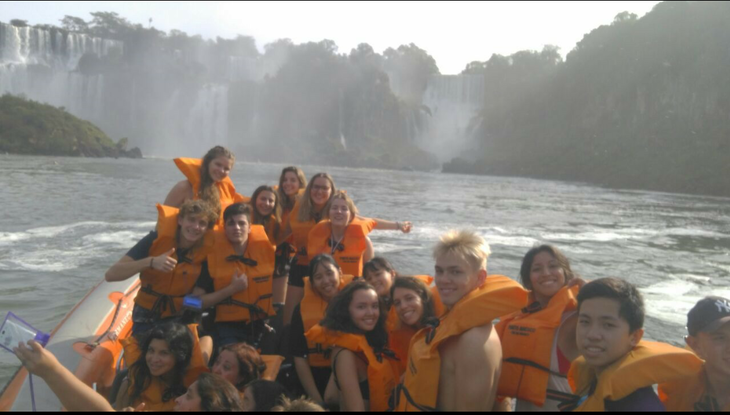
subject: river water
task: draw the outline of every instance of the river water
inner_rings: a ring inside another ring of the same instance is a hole
[[[429,252],[440,234],[451,228],[473,228],[486,238],[494,251],[488,262],[489,273],[517,277],[522,255],[535,244],[545,242],[559,246],[570,259],[574,270],[587,279],[614,276],[625,278],[640,287],[647,304],[647,338],[679,343],[685,333],[686,313],[698,299],[708,294],[730,296],[730,199],[648,192],[603,189],[581,184],[513,178],[303,166],[308,177],[323,170],[332,173],[338,187],[348,190],[364,216],[414,222],[414,231],[406,235],[392,231],[376,231],[371,235],[377,254],[387,257],[402,274],[433,274],[433,263]],[[154,226],[156,216],[155,203],[163,201],[171,186],[183,178],[170,159],[132,160],[0,156],[0,314],[12,311],[43,330],[50,331],[121,256]],[[276,184],[282,165],[237,163],[231,175],[239,193],[250,195],[260,184]],[[12,355],[0,351],[0,390],[19,365]]]

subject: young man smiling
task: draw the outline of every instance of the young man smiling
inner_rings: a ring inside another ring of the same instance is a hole
[[[730,300],[722,297],[710,296],[699,301],[689,312],[687,326],[689,334],[685,339],[688,346],[705,362],[701,370],[694,374],[673,382],[666,383],[659,386],[659,396],[669,411],[730,411]]]
[[[452,231],[442,236],[433,253],[435,261],[435,283],[441,300],[448,309],[437,323],[431,324],[417,333],[411,342],[408,366],[403,384],[397,388],[396,410],[483,411],[493,409],[502,359],[500,340],[492,324],[494,319],[518,310],[527,304],[527,292],[516,282],[504,276],[487,276],[486,267],[490,249],[485,240],[474,232],[464,231]]]
[[[568,377],[572,388],[577,395],[572,407],[579,411],[664,411],[664,406],[653,390],[652,385],[680,378],[700,368],[701,361],[689,351],[665,344],[643,341],[644,305],[642,297],[637,288],[624,280],[613,278],[602,278],[586,284],[578,294],[578,325],[576,331],[577,346],[582,356],[573,362]]]
[[[216,346],[219,347],[234,343],[246,342],[255,346],[266,330],[264,322],[276,313],[272,305],[272,276],[274,271],[275,251],[262,225],[251,225],[252,209],[248,204],[235,203],[227,207],[224,212],[224,230],[214,232],[215,244],[207,259],[209,272],[197,281],[193,294],[201,297],[203,309],[216,306]]]
[[[199,276],[207,273],[206,257],[212,246],[211,230],[217,219],[218,215],[207,203],[200,200],[193,200],[183,203],[180,209],[157,204],[158,221],[156,230],[151,232],[141,240],[123,257],[106,272],[105,279],[110,282],[123,281],[139,273],[142,286],[137,295],[133,312],[133,333],[137,335],[148,331],[163,320],[180,318],[184,296],[191,292]]]

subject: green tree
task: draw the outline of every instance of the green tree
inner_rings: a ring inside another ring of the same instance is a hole
[[[86,32],[89,30],[89,26],[87,22],[83,19],[75,16],[65,15],[63,19],[60,20],[63,28],[69,31],[76,32]]]
[[[389,48],[384,51],[384,70],[391,78],[391,86],[397,94],[411,104],[420,104],[424,92],[425,92],[430,76],[435,75],[440,73],[434,58],[425,51],[412,43],[408,45],[401,45],[397,49]]]

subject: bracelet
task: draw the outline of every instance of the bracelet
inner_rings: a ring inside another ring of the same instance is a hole
[[[400,222],[396,222],[396,229],[398,230],[402,230],[401,224]]]

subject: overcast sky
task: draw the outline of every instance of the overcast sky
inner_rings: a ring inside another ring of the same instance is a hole
[[[0,2],[0,21],[6,22],[14,18],[26,20],[31,24],[45,23],[58,25],[65,14],[90,20],[90,11],[114,11],[133,22],[147,25],[151,17],[153,27],[167,32],[172,29],[182,30],[191,35],[199,34],[206,38],[232,38],[239,34],[254,36],[261,51],[264,44],[282,38],[289,38],[296,43],[333,39],[342,53],[347,53],[359,43],[368,43],[378,52],[407,43],[414,43],[433,56],[443,74],[458,74],[470,61],[486,61],[494,53],[506,55],[525,49],[540,50],[546,44],[558,45],[564,57],[583,36],[598,26],[611,23],[616,14],[626,10],[643,17],[657,2],[618,1],[614,2],[365,2],[142,2],[138,3],[124,2]]]

